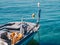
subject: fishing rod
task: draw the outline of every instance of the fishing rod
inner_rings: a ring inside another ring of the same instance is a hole
[[[40,4],[38,1],[38,16],[36,24],[33,28],[30,28],[32,29],[28,32],[33,31],[34,28],[39,26],[40,22],[40,17],[41,13]],[[38,34],[39,45],[40,45],[40,36],[39,29],[37,34]]]

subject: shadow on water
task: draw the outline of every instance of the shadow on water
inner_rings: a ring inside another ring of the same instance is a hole
[[[33,39],[26,45],[39,45],[39,43],[34,39]]]

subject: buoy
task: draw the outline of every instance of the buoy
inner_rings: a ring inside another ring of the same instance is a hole
[[[35,18],[35,14],[33,12],[32,17],[33,18]]]

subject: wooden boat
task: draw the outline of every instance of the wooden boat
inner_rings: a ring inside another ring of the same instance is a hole
[[[39,22],[40,18],[40,14],[41,10],[39,8],[38,18],[36,23],[26,22],[21,21],[23,22],[10,22],[1,26],[0,27],[0,44],[3,45],[26,45],[34,36],[38,31],[40,26],[39,24],[40,20]],[[39,4],[38,5],[39,7]]]

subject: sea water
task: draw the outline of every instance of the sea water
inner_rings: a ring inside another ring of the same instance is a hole
[[[41,10],[41,15],[40,20],[41,18],[40,23],[40,30],[39,28],[40,35],[40,44],[43,45],[60,45],[60,0],[0,0],[0,24],[5,24],[9,22],[10,22],[14,21],[13,22],[17,21],[21,21],[21,18],[29,18],[33,17],[31,16],[33,13],[37,16],[34,17],[37,18],[38,10],[37,3],[40,2],[40,8],[42,11]],[[26,19],[26,21],[35,22],[36,22],[36,19],[29,19],[31,20]],[[38,35],[36,34],[34,37],[35,40],[39,41],[38,39]]]

